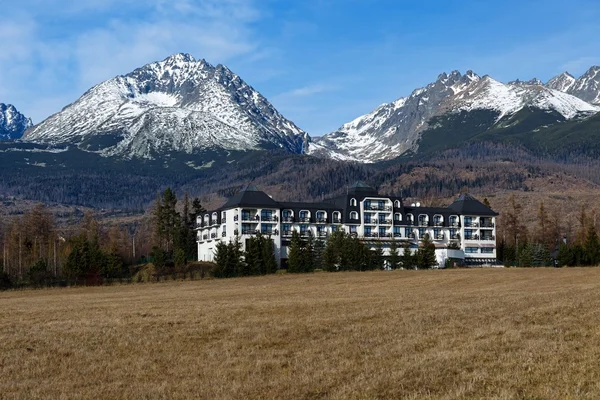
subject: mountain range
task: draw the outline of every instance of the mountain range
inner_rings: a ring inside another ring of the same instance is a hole
[[[440,142],[447,147],[456,146],[466,140],[498,140],[501,132],[543,131],[568,122],[582,123],[600,111],[600,67],[592,67],[578,79],[565,72],[551,79],[545,84],[537,79],[502,83],[489,76],[480,76],[472,71],[443,73],[433,82],[412,92],[409,96],[381,105],[371,112],[342,125],[339,129],[322,137],[313,138],[278,112],[268,100],[224,65],[213,66],[204,60],[197,60],[188,54],[176,54],[161,61],[148,64],[128,74],[109,79],[90,89],[76,101],[34,127],[23,117],[10,117],[12,130],[2,136],[6,139],[16,139],[26,130],[21,141],[35,145],[66,146],[106,157],[117,157],[121,159],[160,159],[174,154],[203,155],[202,163],[214,163],[213,151],[240,152],[277,149],[292,154],[305,154],[339,160],[372,163],[440,149]]]
[[[516,80],[505,85],[488,76],[481,77],[470,70],[463,75],[457,71],[441,74],[436,81],[423,88],[416,89],[411,95],[380,106],[373,111],[341,126],[338,130],[315,140],[308,153],[342,160],[372,162],[388,160],[407,153],[414,153],[427,150],[422,148],[423,140],[429,131],[439,130],[450,136],[457,131],[443,122],[450,122],[460,116],[461,124],[475,123],[470,138],[487,131],[514,126],[524,122],[513,117],[526,110],[530,113],[541,113],[540,124],[529,129],[545,128],[549,125],[575,119],[580,120],[591,116],[600,111],[600,68],[594,66],[580,78],[576,79],[565,73],[554,78],[545,85],[536,79],[524,82]],[[460,138],[456,137],[455,145],[460,144]],[[470,115],[476,121],[468,121]]]

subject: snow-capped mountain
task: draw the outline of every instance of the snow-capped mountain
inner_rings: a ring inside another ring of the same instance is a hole
[[[93,87],[75,102],[28,131],[23,140],[44,143],[74,143],[80,148],[110,156],[153,158],[156,154],[167,153],[173,151],[190,153],[200,150],[216,148],[230,150],[247,150],[271,148],[279,148],[295,153],[302,153],[308,138],[307,134],[285,118],[259,93],[226,67],[222,65],[213,66],[204,60],[197,61],[189,54],[176,54],[162,61],[149,64],[123,76],[118,76]]]
[[[481,77],[469,70],[464,76],[456,70],[449,74],[442,73],[435,82],[416,90],[409,96],[380,106],[370,113],[343,125],[336,131],[319,138],[314,139],[309,148],[309,154],[325,156],[337,159],[367,162],[375,162],[394,158],[408,151],[417,151],[422,132],[430,127],[429,122],[435,116],[480,110],[485,110],[495,113],[492,124],[496,124],[506,117],[510,116],[527,107],[547,111],[558,112],[565,120],[588,115],[600,111],[600,107],[588,103],[576,97],[545,86],[537,79],[525,82],[517,81],[506,84],[499,82],[488,76]],[[482,132],[491,126],[481,126]]]
[[[13,105],[0,103],[0,140],[4,140],[17,139],[21,138],[25,131],[32,126],[32,121],[19,112]]]
[[[553,78],[547,82],[546,86],[575,96],[591,104],[600,105],[600,66],[592,66],[587,72],[577,79],[575,78],[567,72],[565,72]]]

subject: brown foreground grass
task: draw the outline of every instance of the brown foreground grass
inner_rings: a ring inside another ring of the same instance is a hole
[[[600,398],[600,268],[574,269],[542,269],[415,271],[270,276],[255,278],[0,293],[0,398],[136,398],[234,398],[238,399],[373,398],[445,399],[462,398]]]

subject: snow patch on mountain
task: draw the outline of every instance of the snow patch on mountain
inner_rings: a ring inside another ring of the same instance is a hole
[[[577,79],[567,72],[565,72],[549,80],[545,85],[549,88],[554,89],[574,96],[591,104],[600,106],[600,66],[593,66],[580,77]]]

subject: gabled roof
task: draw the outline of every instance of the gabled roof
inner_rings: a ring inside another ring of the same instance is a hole
[[[468,194],[462,194],[455,202],[451,204],[448,208],[453,210],[460,214],[467,215],[486,215],[495,216],[499,214],[492,210],[481,202],[472,196]]]
[[[248,186],[227,201],[220,209],[227,209],[240,206],[245,207],[256,207],[260,206],[265,207],[279,207],[278,203],[265,193],[259,190],[254,186]]]

